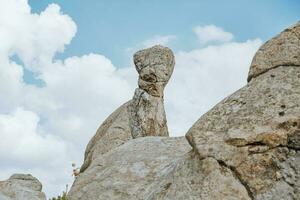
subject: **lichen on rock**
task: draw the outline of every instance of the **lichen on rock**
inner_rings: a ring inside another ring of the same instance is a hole
[[[294,26],[286,30],[279,35],[269,41],[258,50],[251,65],[248,80],[252,80],[247,85],[222,101],[198,120],[188,132],[186,136],[191,145],[201,158],[213,157],[220,162],[226,165],[234,171],[239,179],[244,185],[252,199],[270,199],[274,200],[278,199],[300,199],[299,186],[300,188],[300,179],[294,178],[287,181],[285,177],[298,177],[300,173],[299,131],[300,127],[300,67],[297,65],[300,64],[300,22]]]
[[[300,66],[300,21],[298,23],[286,29],[280,34],[268,41],[263,45],[260,48],[255,55],[252,61],[248,77],[248,81],[271,69],[281,66]]]
[[[121,107],[105,121],[87,147],[85,163],[89,163],[75,181],[68,196],[69,200],[130,199],[158,199],[245,200],[253,199],[258,200],[291,200],[300,199],[300,75],[300,22],[269,41],[260,48],[253,59],[248,76],[248,84],[223,100],[199,119],[188,131],[185,138],[153,137],[154,136],[168,136],[166,121],[163,106],[163,90],[172,73],[174,64],[173,54],[169,49],[159,46],[137,52],[133,58],[139,75],[139,85],[132,100]]]
[[[172,74],[174,66],[174,56],[171,50],[167,48],[159,45],[139,51],[134,54],[134,61],[136,69],[139,74],[138,88],[136,90],[132,99],[120,107],[107,118],[99,128],[96,133],[90,141],[86,148],[84,162],[81,168],[81,172],[85,171],[86,169],[96,157],[109,151],[123,144],[127,141],[134,138],[148,136],[168,136],[167,122],[164,107],[163,91]]]

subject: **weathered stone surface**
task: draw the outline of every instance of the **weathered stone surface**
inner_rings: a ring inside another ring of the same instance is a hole
[[[184,200],[189,199],[197,199],[209,200],[213,199],[234,200],[246,200],[250,199],[245,188],[228,168],[219,164],[214,158],[208,158],[203,160],[199,160],[198,156],[192,152],[190,147],[185,138],[151,137],[144,137],[128,141],[122,145],[103,155],[98,157],[84,173],[80,174],[74,183],[68,195],[68,200],[75,200],[128,199],[132,200],[137,199],[171,199],[180,199]]]
[[[9,179],[4,181],[0,181],[0,200],[46,200],[45,194],[42,191],[42,184],[36,178],[29,174],[13,174]]]
[[[82,172],[86,169],[97,156],[105,153],[118,146],[123,144],[130,139],[145,136],[168,136],[167,122],[164,108],[163,91],[164,88],[171,76],[174,66],[174,57],[172,51],[168,48],[161,46],[155,46],[150,48],[139,51],[134,55],[134,60],[139,76],[139,88],[136,89],[133,99],[121,106],[105,120],[87,146],[85,153],[85,158],[80,170]]]
[[[164,108],[163,91],[171,76],[175,65],[174,55],[170,49],[159,45],[157,45],[150,48],[139,51],[134,54],[134,62],[139,75],[139,79],[138,83],[139,87],[135,92],[132,103],[129,107],[131,129],[133,138],[147,136],[168,136],[167,122]]]
[[[163,89],[173,69],[168,67],[153,76],[157,66],[172,66],[173,55],[164,54],[161,58],[156,55],[158,47],[137,53],[134,58],[137,70],[140,74],[139,85],[132,100],[110,117],[102,130],[103,134],[110,133],[109,128],[129,125],[125,128],[113,128],[131,133],[124,138],[136,138],[113,146],[109,144],[107,148],[101,148],[104,144],[100,146],[86,170],[75,181],[68,196],[70,200],[87,199],[93,200],[100,199],[190,199],[213,200],[217,199],[228,200],[236,199],[275,200],[291,200],[300,199],[300,79],[299,34],[299,22],[262,46],[253,60],[249,74],[247,85],[225,99],[200,118],[187,133],[186,137],[192,148],[187,144],[184,138],[152,137],[137,138],[141,136],[158,135],[167,135],[167,129],[163,104]],[[93,140],[91,147],[100,140],[103,135],[95,136]],[[106,145],[109,138],[103,141]],[[125,113],[123,118],[121,113]]]
[[[128,140],[132,138],[129,122],[128,104],[130,106],[131,100],[120,107],[107,118],[98,129],[96,133],[90,141],[87,146],[85,152],[85,156],[83,165],[81,167],[80,172],[83,172],[91,163],[96,157],[107,152],[116,147],[123,144]]]
[[[254,199],[282,199],[283,195],[287,199],[299,199],[300,192],[295,190],[300,185],[295,178],[289,185],[286,181],[283,175],[283,171],[288,171],[291,177],[300,175],[300,165],[292,167],[285,161],[291,159],[299,160],[299,150],[300,108],[300,68],[292,66],[281,66],[268,71],[254,79],[246,86],[224,100],[199,119],[189,131],[186,137],[202,159],[212,157],[224,163],[235,172]],[[295,170],[288,170],[290,168]]]
[[[248,81],[257,76],[273,68],[281,66],[300,66],[300,21],[298,23],[288,28],[281,33],[264,44],[257,52],[252,61],[248,77]]]
[[[134,96],[132,101],[128,108],[128,112],[130,113],[130,119],[129,117],[130,122],[132,137],[134,138],[146,136],[168,136],[168,132],[166,116],[164,106],[163,98],[159,97],[152,96],[144,90],[137,88]]]
[[[134,62],[137,70],[139,74],[139,87],[147,92],[152,96],[163,97],[163,91],[165,86],[169,80],[172,74],[174,68],[175,62],[174,55],[170,49],[159,45],[157,45],[150,48],[138,51],[134,55]]]

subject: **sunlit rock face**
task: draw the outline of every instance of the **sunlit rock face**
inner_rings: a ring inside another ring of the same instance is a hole
[[[273,68],[281,66],[300,66],[300,21],[298,23],[286,29],[281,33],[275,37],[268,41],[263,45],[260,48],[255,55],[252,61],[248,77],[248,81]]]
[[[300,52],[300,23],[286,30],[263,45],[254,57],[250,70],[248,79],[250,82],[244,87],[225,99],[198,120],[189,131],[186,136],[191,145],[201,158],[211,157],[227,166],[234,172],[240,181],[247,188],[249,195],[252,199],[300,199],[300,181],[299,177],[300,171],[300,97]]]
[[[138,82],[139,88],[144,90],[148,93],[153,96],[159,97],[163,97],[163,91],[171,76],[172,75],[175,63],[174,56],[170,49],[159,45],[157,45],[150,48],[138,51],[134,55],[134,61],[136,69],[139,74],[139,78]]]
[[[8,179],[4,181],[0,181],[0,200],[46,200],[46,196],[45,195],[42,191],[42,185],[39,181],[39,180],[29,174],[14,174]]]
[[[193,152],[191,147],[184,137],[175,138],[165,137],[153,137],[149,136],[131,140],[103,155],[99,156],[94,160],[89,168],[76,179],[68,195],[68,200],[89,200],[108,199],[112,200],[127,199],[183,199],[203,199],[208,200],[212,199],[233,200],[249,200],[247,191],[240,182],[236,181],[233,173],[228,168],[219,165],[217,161],[211,158],[200,160],[198,156]]]
[[[165,47],[157,46],[137,52],[134,56],[134,60],[139,76],[138,87],[132,100],[125,104],[112,114],[102,125],[88,146],[85,159],[90,159],[87,166],[76,179],[68,195],[68,200],[131,199],[156,199],[231,200],[291,200],[300,199],[300,75],[299,38],[300,32],[299,23],[282,32],[262,46],[256,54],[251,65],[247,85],[226,98],[205,114],[190,128],[185,137],[174,138],[157,136],[168,136],[163,104],[163,89],[173,71],[174,61],[172,52]]]
[[[175,62],[173,52],[168,48],[159,45],[139,51],[134,54],[134,61],[136,69],[139,74],[139,78],[138,82],[139,88],[136,89],[132,102],[129,107],[131,131],[133,138],[147,136],[168,136],[167,122],[165,113],[163,96],[164,89],[172,74]]]
[[[96,157],[109,151],[123,144],[127,141],[134,138],[148,136],[169,136],[168,132],[166,116],[164,106],[163,91],[172,74],[174,66],[174,56],[172,52],[169,48],[161,46],[156,46],[139,51],[134,54],[134,61],[136,69],[139,74],[138,87],[135,91],[133,99],[123,105],[114,112],[104,121],[88,144],[86,149],[84,163],[81,168],[82,173],[91,163]]]

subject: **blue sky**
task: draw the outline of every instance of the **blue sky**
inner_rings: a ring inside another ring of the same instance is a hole
[[[263,42],[279,33],[285,28],[300,20],[300,4],[298,0],[222,1],[183,1],[160,0],[146,1],[54,0],[0,0],[0,80],[0,161],[5,164],[0,165],[0,180],[4,180],[14,173],[30,173],[39,178],[48,197],[55,196],[65,188],[65,184],[71,184],[73,180],[71,176],[71,162],[81,165],[86,145],[101,123],[117,108],[125,102],[131,99],[137,86],[137,73],[131,61],[132,55],[136,50],[158,44],[166,45],[173,50],[176,62],[173,74],[165,90],[165,106],[170,136],[183,136],[196,120],[221,100],[246,84],[247,76],[252,58]]]
[[[59,54],[57,58],[63,58],[76,55],[80,56],[89,52],[93,52],[102,54],[111,59],[114,64],[118,67],[122,67],[129,64],[128,60],[132,58],[124,50],[137,44],[154,35],[176,35],[178,39],[169,45],[175,50],[179,49],[189,50],[198,46],[195,42],[195,37],[192,32],[193,27],[200,25],[214,24],[229,32],[233,33],[236,41],[243,41],[249,39],[259,38],[264,41],[270,38],[288,26],[296,22],[300,19],[300,1],[296,0],[231,0],[224,1],[214,0],[207,1],[191,0],[187,1],[179,0],[154,0],[150,1],[140,0],[119,1],[87,0],[74,0],[70,1],[66,0],[28,0],[33,12],[39,12],[43,10],[51,3],[55,3],[61,6],[63,13],[70,15],[77,25],[78,29],[76,36],[63,54]]]

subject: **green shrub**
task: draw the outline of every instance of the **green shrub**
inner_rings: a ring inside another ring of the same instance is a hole
[[[67,200],[67,196],[66,198],[67,194],[66,192],[63,192],[63,194],[58,196],[59,197],[55,197],[48,199],[51,200]]]

